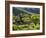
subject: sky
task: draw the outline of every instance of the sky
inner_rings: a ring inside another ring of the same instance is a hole
[[[40,8],[21,8],[23,9],[30,12],[34,13],[38,13],[39,15],[40,11]]]

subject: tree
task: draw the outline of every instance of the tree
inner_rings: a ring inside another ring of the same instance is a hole
[[[34,15],[33,14],[32,19],[35,25],[39,23],[40,21],[40,16]]]

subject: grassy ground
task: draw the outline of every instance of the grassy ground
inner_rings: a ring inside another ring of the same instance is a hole
[[[39,24],[34,25],[36,24],[28,24],[22,25],[16,26],[18,25],[13,24],[13,30],[39,30],[40,29]]]

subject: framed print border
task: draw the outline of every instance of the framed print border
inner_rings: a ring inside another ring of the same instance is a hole
[[[15,37],[22,36],[26,36],[39,35],[44,35],[45,33],[45,28],[44,30],[45,26],[45,7],[44,3],[40,3],[30,2],[24,2],[12,1],[5,1],[5,37]],[[42,10],[43,14],[42,18],[43,16],[42,20],[43,18],[42,22],[43,20],[42,24],[42,33],[31,33],[19,34],[10,34],[10,4],[14,4],[27,5],[36,5],[43,6],[43,12]]]

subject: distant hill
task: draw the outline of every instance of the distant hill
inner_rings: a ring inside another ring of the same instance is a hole
[[[40,12],[39,8],[22,8],[16,7],[18,8],[13,7],[13,15],[17,15],[21,13],[34,13],[39,14]]]

